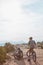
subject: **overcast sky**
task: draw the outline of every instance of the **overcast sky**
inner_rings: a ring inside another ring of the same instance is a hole
[[[0,41],[17,41],[21,40],[28,41],[28,39],[31,35],[36,41],[42,41],[43,39],[43,0],[0,0]]]

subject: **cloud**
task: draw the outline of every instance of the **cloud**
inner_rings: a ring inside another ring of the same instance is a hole
[[[21,4],[25,5],[28,4],[32,4],[40,0],[18,0]]]
[[[27,11],[31,10],[33,12],[39,14],[37,13],[42,14],[43,14],[43,0],[38,0],[40,1],[37,1],[31,4],[28,3],[28,4],[23,5],[23,8],[29,10]]]
[[[26,39],[30,36],[33,36],[37,41],[37,38],[40,38],[41,35],[42,37],[42,33],[43,33],[41,29],[43,29],[43,26],[41,21],[43,20],[43,16],[42,18],[43,15],[39,14],[38,15],[36,11],[36,13],[31,10],[32,9],[26,8],[22,8],[23,5],[27,5],[29,2],[29,5],[33,4],[38,1],[36,0],[21,0],[23,1],[19,0],[18,1],[16,0],[8,0],[10,1],[6,0],[1,1],[1,2],[0,6],[1,4],[0,9],[0,40],[5,40],[3,41],[8,40],[8,41],[11,40],[28,40]],[[42,26],[40,26],[41,23]],[[39,33],[40,31],[40,35]],[[43,38],[41,38],[41,39],[42,39]],[[36,38],[35,38],[35,37],[36,37]]]

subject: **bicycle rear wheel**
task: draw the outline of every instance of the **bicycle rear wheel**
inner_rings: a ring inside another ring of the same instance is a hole
[[[36,52],[34,50],[32,54],[33,58],[33,61],[36,62]]]

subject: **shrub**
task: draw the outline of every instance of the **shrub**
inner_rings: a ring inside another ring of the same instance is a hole
[[[41,49],[43,49],[43,42],[41,42]]]
[[[7,43],[5,43],[5,48],[7,53],[10,52],[14,51],[15,49],[14,50],[14,45],[13,45],[9,42]]]
[[[0,63],[4,64],[3,63],[5,62],[6,58],[6,51],[4,47],[0,47]]]

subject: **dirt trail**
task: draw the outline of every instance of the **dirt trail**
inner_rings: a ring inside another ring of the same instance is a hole
[[[27,59],[24,59],[23,61],[23,59],[19,61],[14,59],[14,57],[10,55],[11,59],[7,61],[4,65],[29,65],[29,61],[28,63]],[[43,50],[40,49],[39,51],[38,49],[36,50],[37,56],[37,61],[40,63],[37,65],[41,64],[39,65],[43,65]],[[32,65],[36,65],[33,63],[32,61]],[[26,51],[25,49],[24,52]]]

